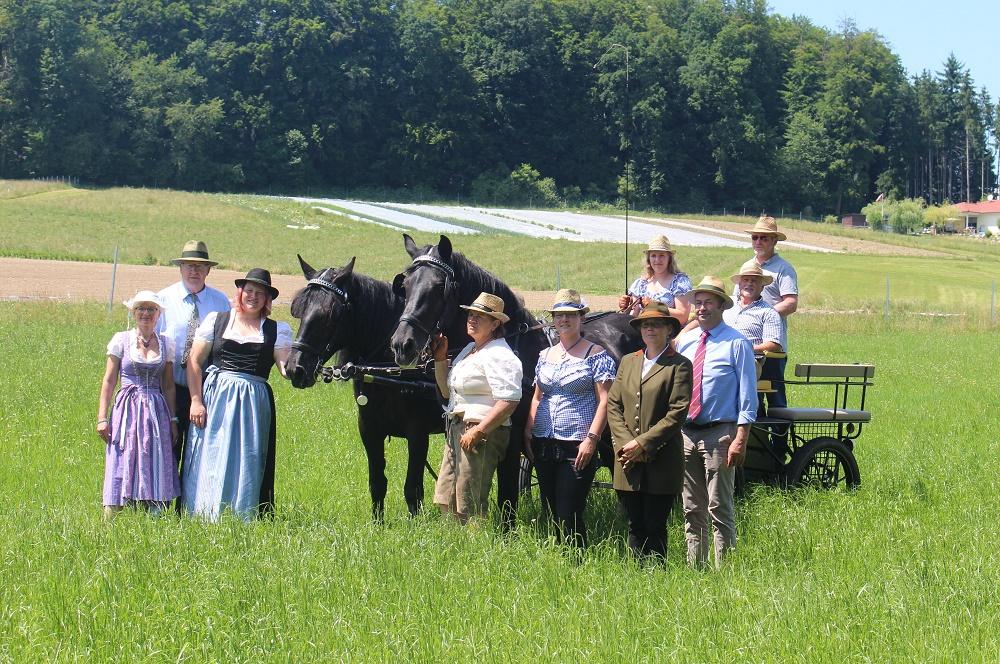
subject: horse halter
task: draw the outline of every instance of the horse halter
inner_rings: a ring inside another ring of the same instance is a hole
[[[400,323],[408,323],[427,335],[427,340],[421,353],[423,355],[435,333],[446,327],[450,323],[449,306],[450,301],[456,298],[458,293],[458,284],[453,267],[444,261],[428,254],[424,254],[414,258],[406,273],[411,272],[422,265],[426,265],[442,272],[445,278],[443,289],[444,293],[444,305],[442,314],[435,323],[433,329],[413,315],[403,314],[400,318]],[[394,278],[393,289],[397,296],[402,288],[403,272]]]
[[[334,354],[333,341],[333,334],[322,351],[308,343],[297,339],[292,342],[292,348],[300,351],[304,350],[316,355],[319,360],[318,366],[320,367]],[[333,293],[341,298],[346,310],[351,310],[351,303],[348,293],[330,281],[317,276],[307,281],[307,285],[314,285]]]

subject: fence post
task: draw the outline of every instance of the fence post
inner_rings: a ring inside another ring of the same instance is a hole
[[[884,314],[884,318],[887,319],[889,318],[890,301],[890,278],[887,274],[886,279],[885,291]]]
[[[561,288],[560,281],[561,283],[560,276],[560,269],[558,263],[555,267],[556,271],[556,291],[559,291]]]
[[[108,313],[111,314],[113,306],[116,278],[117,267],[119,255],[119,248],[116,244],[114,252],[111,285],[108,304]]]
[[[991,322],[996,322],[996,282],[995,278],[992,282],[990,314]]]

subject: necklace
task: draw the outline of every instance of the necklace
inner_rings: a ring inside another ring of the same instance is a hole
[[[148,349],[152,341],[155,336],[155,333],[151,334],[148,338],[144,338],[141,333],[137,329],[137,339],[144,349]]]
[[[560,361],[564,360],[571,350],[577,346],[583,339],[582,336],[568,348],[567,349],[560,340],[560,346],[563,350],[563,351],[560,357]]]

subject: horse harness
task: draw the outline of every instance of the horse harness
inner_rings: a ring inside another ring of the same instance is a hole
[[[334,354],[334,340],[332,336],[331,337],[322,351],[307,342],[296,339],[292,343],[292,348],[300,351],[305,350],[317,356],[320,361],[319,363],[321,367]],[[342,301],[346,311],[350,311],[352,307],[351,301],[347,292],[332,282],[320,276],[315,276],[307,281],[307,285],[314,285],[319,287],[338,296]]]

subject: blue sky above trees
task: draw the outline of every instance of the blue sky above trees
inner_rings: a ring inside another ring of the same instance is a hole
[[[1000,5],[994,0],[878,0],[767,0],[772,12],[786,16],[799,15],[807,17],[815,24],[837,32],[845,19],[852,19],[859,30],[875,29],[885,38],[910,75],[918,74],[925,69],[933,73],[941,71],[950,52],[970,71],[977,90],[986,87],[995,102],[1000,92],[1000,66],[997,62],[997,41],[1000,34]]]

